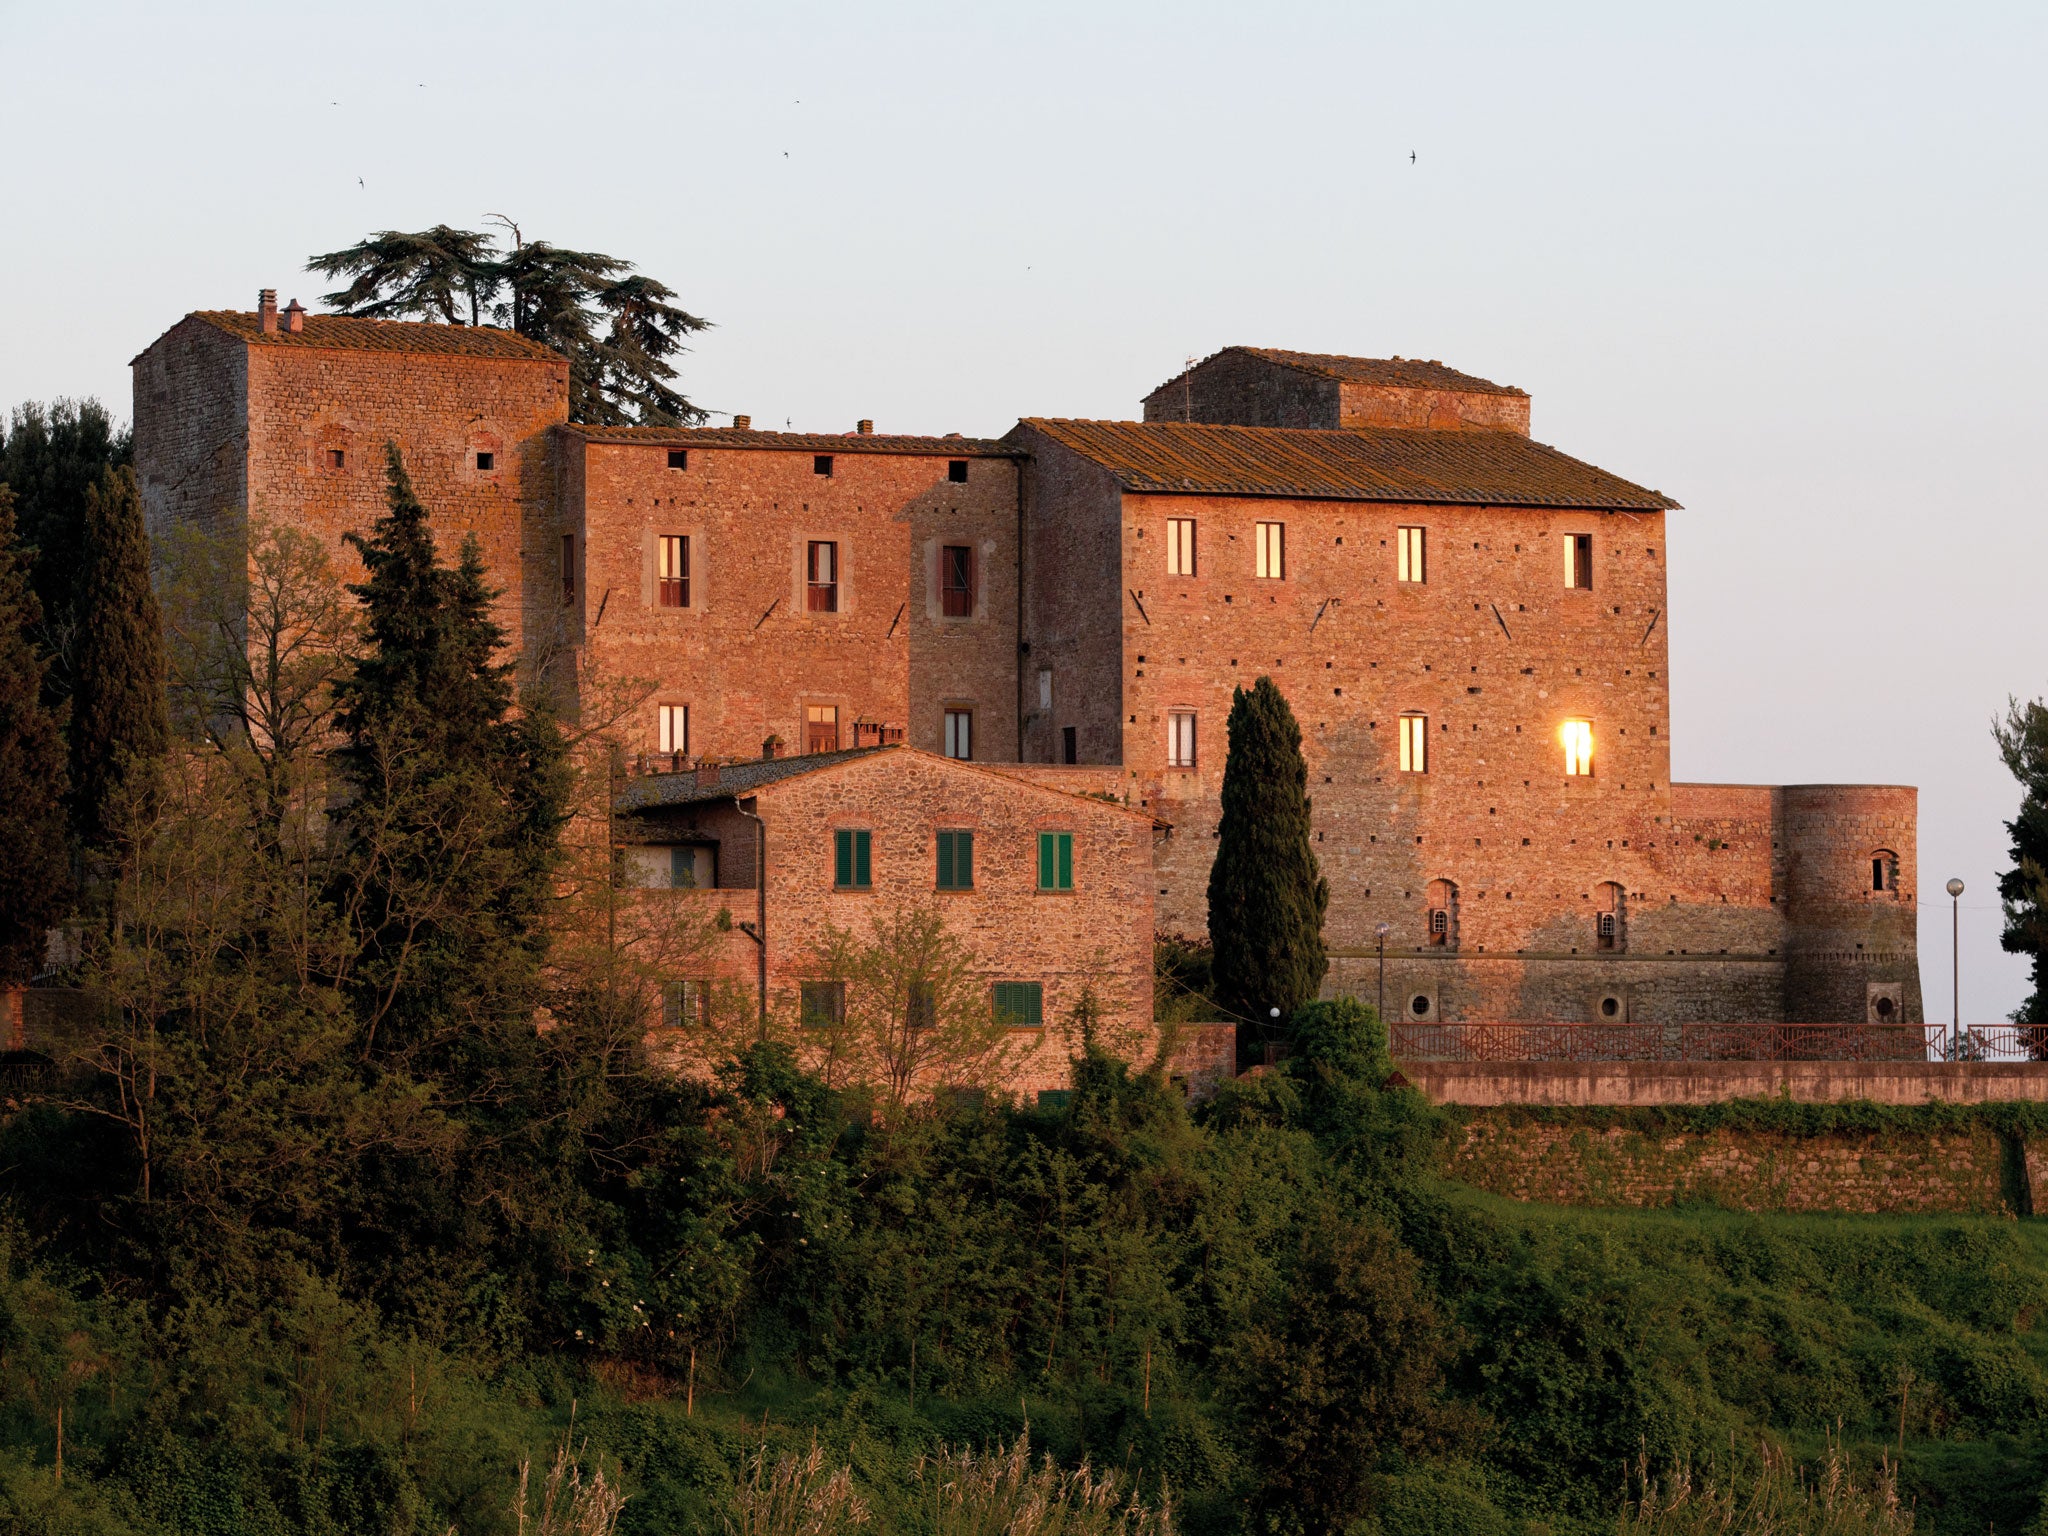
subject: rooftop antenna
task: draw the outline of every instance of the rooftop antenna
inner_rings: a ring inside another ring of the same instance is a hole
[[[1183,377],[1184,389],[1184,424],[1191,423],[1191,378],[1196,359],[1190,354],[1186,359]]]

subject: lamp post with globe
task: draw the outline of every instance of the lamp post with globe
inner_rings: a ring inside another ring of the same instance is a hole
[[[1951,878],[1944,887],[1952,899],[1952,990],[1953,1028],[1950,1060],[1960,1061],[1959,949],[1959,898],[1966,888],[1961,878]]]
[[[1386,1026],[1384,1004],[1384,970],[1385,944],[1392,927],[1389,923],[1383,921],[1378,923],[1375,930],[1378,954],[1378,994],[1377,1011],[1382,1027]]]

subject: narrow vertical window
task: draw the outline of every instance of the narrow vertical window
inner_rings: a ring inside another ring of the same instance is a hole
[[[673,889],[710,889],[716,886],[714,848],[701,844],[673,845],[670,849],[669,887]]]
[[[1078,728],[1074,726],[1067,726],[1062,729],[1062,740],[1063,762],[1068,765],[1078,765]]]
[[[562,600],[564,604],[573,603],[575,596],[575,536],[571,534],[562,534],[560,544],[560,565]]]
[[[686,536],[660,536],[658,543],[659,606],[666,608],[686,608],[690,606],[690,539]]]
[[[489,472],[494,470],[494,453],[490,451],[478,451],[475,456],[476,467],[479,472]]]
[[[1073,834],[1066,832],[1040,832],[1038,836],[1038,889],[1045,891],[1071,891],[1073,887]]]
[[[970,709],[947,709],[944,718],[943,755],[949,758],[971,760],[973,756],[973,715]]]
[[[1167,520],[1167,571],[1168,575],[1196,576],[1196,523],[1194,519],[1177,518]]]
[[[1591,723],[1585,720],[1567,720],[1563,727],[1562,736],[1565,752],[1565,773],[1569,776],[1590,776],[1593,772],[1593,739]]]
[[[839,606],[839,565],[836,541],[809,541],[807,556],[807,609],[812,612],[837,613]]]
[[[1041,668],[1038,673],[1038,686],[1039,708],[1043,710],[1051,710],[1053,703],[1053,671],[1048,668]]]
[[[1405,525],[1396,529],[1397,577],[1398,582],[1420,584],[1426,582],[1425,545],[1425,528]]]
[[[992,988],[992,1012],[997,1023],[1010,1027],[1041,1027],[1043,1022],[1043,984],[1036,982],[996,982]]]
[[[835,833],[835,887],[839,889],[868,889],[871,885],[871,831],[864,829],[837,829]]]
[[[974,608],[974,563],[972,546],[947,546],[940,548],[940,578],[942,614],[947,617],[971,618]]]
[[[664,754],[689,755],[689,705],[663,704],[658,706],[658,751]]]
[[[837,706],[806,706],[805,721],[805,752],[810,753],[832,752],[839,749],[839,712]]]
[[[928,980],[912,980],[907,983],[905,1022],[908,1029],[915,1030],[933,1028],[937,1021],[937,989],[935,983]]]
[[[1399,718],[1399,771],[1406,773],[1427,773],[1427,717],[1419,714],[1407,714]]]
[[[1565,583],[1568,588],[1589,590],[1593,587],[1592,566],[1592,536],[1588,534],[1566,534],[1563,540],[1565,567]]]
[[[1197,714],[1192,711],[1172,711],[1168,718],[1168,767],[1191,768],[1196,767],[1197,733]]]
[[[937,834],[936,888],[942,890],[968,890],[973,888],[973,832],[966,830],[941,830]]]
[[[709,984],[701,980],[684,980],[665,984],[662,989],[663,1026],[669,1028],[700,1027],[708,1022],[709,1002]]]
[[[1277,522],[1259,522],[1255,524],[1256,577],[1268,579],[1285,579],[1284,524]]]

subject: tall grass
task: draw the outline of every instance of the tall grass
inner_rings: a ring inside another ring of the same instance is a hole
[[[1732,1477],[1724,1482],[1696,1474],[1689,1463],[1679,1462],[1660,1479],[1653,1474],[1647,1451],[1639,1456],[1618,1530],[1625,1536],[1834,1536],[1909,1536],[1915,1525],[1914,1511],[1899,1498],[1895,1468],[1884,1458],[1870,1477],[1860,1480],[1837,1442],[1830,1438],[1823,1459],[1810,1470],[1797,1467],[1783,1450],[1764,1442],[1761,1467],[1747,1479]]]

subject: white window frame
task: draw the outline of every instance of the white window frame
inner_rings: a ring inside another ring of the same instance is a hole
[[[1197,574],[1196,521],[1192,518],[1168,518],[1167,523],[1167,575],[1192,577]]]
[[[1396,529],[1397,541],[1397,580],[1402,583],[1426,584],[1426,528],[1421,526],[1401,526]]]
[[[681,753],[689,756],[689,704],[660,704],[657,708],[657,751],[666,754]]]
[[[1561,737],[1565,751],[1565,775],[1570,776],[1592,776],[1594,771],[1592,722],[1588,719],[1568,719],[1562,724]]]
[[[1428,770],[1428,716],[1420,714],[1404,714],[1399,719],[1399,770],[1404,773],[1425,774]]]
[[[1273,521],[1261,521],[1254,524],[1255,546],[1255,576],[1259,579],[1284,580],[1286,572],[1285,553],[1285,523]]]
[[[1590,591],[1593,587],[1592,548],[1592,535],[1568,532],[1563,535],[1564,569],[1565,586],[1569,589]],[[1582,539],[1584,543],[1584,562],[1582,567],[1579,558]]]
[[[942,744],[944,757],[970,762],[973,758],[973,711],[969,708],[949,708],[944,711],[943,737]]]
[[[685,609],[691,607],[690,537],[686,534],[656,535],[657,555],[657,577],[656,598],[658,606]],[[664,587],[671,581],[678,582],[680,601],[672,605],[661,602]]]
[[[1198,716],[1195,710],[1171,710],[1168,715],[1167,764],[1171,768],[1192,769],[1198,767]]]

